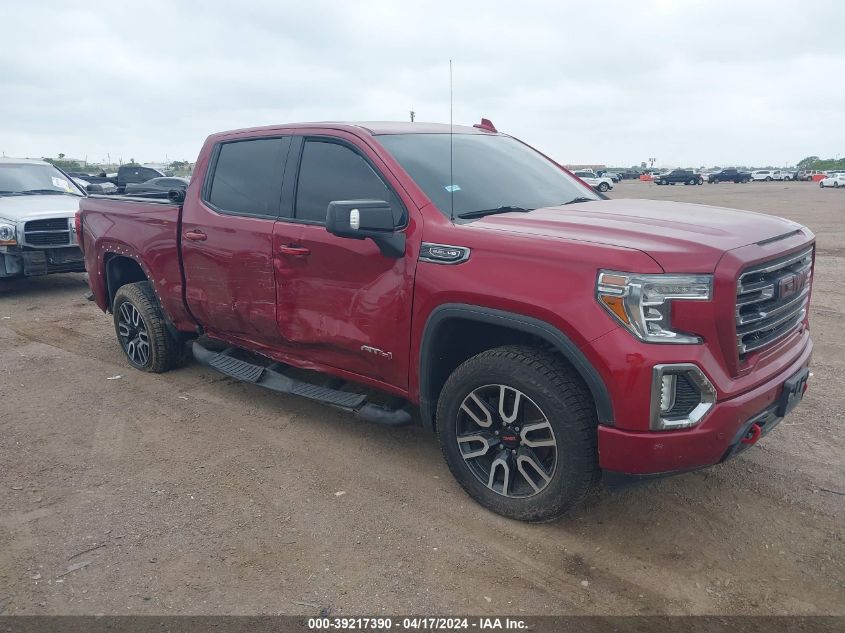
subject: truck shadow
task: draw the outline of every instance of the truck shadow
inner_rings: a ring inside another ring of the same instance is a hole
[[[28,297],[42,297],[52,295],[60,295],[75,291],[79,293],[80,299],[88,290],[87,275],[83,273],[62,273],[35,277],[23,278],[0,279],[0,301],[7,299],[24,299]]]

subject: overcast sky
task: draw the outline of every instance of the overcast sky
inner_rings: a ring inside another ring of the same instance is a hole
[[[144,162],[193,158],[210,132],[274,123],[323,120],[407,120],[412,105],[420,121],[449,122],[448,59],[454,59],[454,123],[472,124],[485,115],[502,131],[518,136],[564,163],[600,163],[630,166],[655,156],[660,166],[793,164],[807,155],[845,155],[845,6],[842,0],[782,1],[605,0],[580,2],[513,0],[506,2],[298,1],[106,2],[29,1],[5,2],[0,53],[0,152],[8,156],[55,156],[60,152],[94,162],[107,157]]]

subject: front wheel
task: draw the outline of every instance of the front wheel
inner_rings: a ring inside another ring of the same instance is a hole
[[[469,359],[455,370],[444,386],[437,408],[437,432],[440,445],[450,470],[466,492],[483,506],[504,516],[525,521],[551,521],[579,505],[597,482],[600,474],[596,443],[597,418],[587,388],[571,368],[553,354],[532,347],[508,346],[485,351]]]
[[[764,179],[768,182],[771,182],[773,180],[771,176],[768,176]]]
[[[118,340],[130,364],[135,368],[146,372],[161,373],[185,363],[187,356],[184,344],[168,329],[164,315],[150,283],[146,281],[128,284],[120,287],[115,296],[112,308],[114,325]]]
[[[839,188],[839,186],[840,186],[838,182],[834,182],[833,187],[835,188]]]
[[[609,190],[609,186],[606,182],[602,182],[597,187],[600,192],[604,193],[608,191]]]
[[[658,181],[659,186],[660,185],[666,185],[669,183],[664,179],[662,179]]]
[[[826,187],[825,186],[821,180],[819,183],[819,187],[822,188]]]

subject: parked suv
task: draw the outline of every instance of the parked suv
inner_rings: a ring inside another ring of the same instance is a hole
[[[491,510],[521,520],[549,520],[576,506],[602,476],[609,483],[673,474],[720,463],[756,443],[802,400],[812,349],[807,322],[815,238],[806,227],[770,215],[666,201],[603,198],[544,155],[484,122],[478,127],[383,122],[280,125],[215,134],[206,139],[187,192],[175,191],[172,201],[91,197],[82,200],[77,222],[96,305],[112,313],[115,333],[129,366],[160,373],[185,362],[188,340],[195,360],[247,383],[328,404],[370,422],[396,426],[418,420],[437,435],[448,467],[469,495]],[[295,367],[323,372],[327,378],[305,378]],[[396,460],[407,459],[398,440]]]
[[[798,172],[797,179],[804,181],[809,181],[813,180],[815,176],[822,176],[826,175],[824,171],[820,170],[802,170]]]
[[[74,230],[73,218],[78,208],[78,202],[85,194],[72,178],[49,163],[35,160],[0,158],[0,279],[60,272],[81,272],[85,270],[82,254],[77,245],[77,235]]]
[[[580,170],[573,173],[587,184],[599,191],[603,193],[612,189],[614,182],[609,176],[601,176],[589,170]]]
[[[661,174],[656,180],[657,185],[673,185],[678,183],[682,183],[686,185],[701,185],[705,181],[701,175],[689,170],[676,169],[665,174]]]

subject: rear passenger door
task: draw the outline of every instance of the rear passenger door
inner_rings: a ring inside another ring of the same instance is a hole
[[[186,283],[187,303],[192,313],[211,334],[217,332],[253,344],[277,346],[279,337],[276,321],[276,293],[273,244],[273,226],[278,216],[283,176],[291,140],[289,136],[231,140],[220,143],[215,147],[200,195],[187,197],[183,213],[182,249]]]

